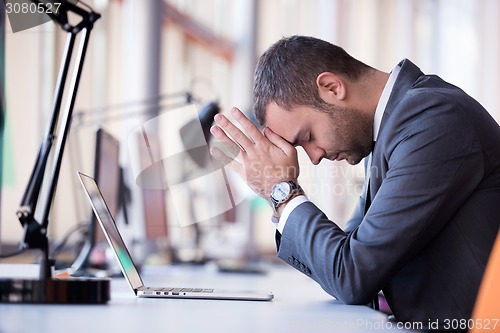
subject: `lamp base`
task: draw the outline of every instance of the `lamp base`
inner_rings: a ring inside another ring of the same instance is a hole
[[[82,278],[75,278],[61,279],[58,278],[54,279],[41,280],[31,279],[0,279],[0,303],[21,303],[44,304],[104,304],[108,302],[110,298],[110,279]]]

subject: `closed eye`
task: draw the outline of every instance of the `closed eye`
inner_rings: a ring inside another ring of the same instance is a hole
[[[310,132],[307,133],[307,134],[298,140],[296,141],[298,142],[294,143],[294,147],[301,146],[303,147],[306,144],[310,143],[312,140],[312,136]]]
[[[303,141],[304,143],[308,143],[312,141],[313,138],[311,132],[308,132],[306,136],[304,137]]]
[[[295,140],[292,142],[289,143],[294,146],[294,147],[301,146],[304,144],[311,142],[313,139],[311,132],[307,132],[307,134],[303,136],[297,136]]]

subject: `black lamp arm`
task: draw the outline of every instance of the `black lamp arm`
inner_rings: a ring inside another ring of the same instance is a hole
[[[84,4],[85,8],[78,6],[71,2],[63,0],[56,14],[49,15],[53,21],[61,26],[68,34],[66,47],[60,67],[57,84],[55,91],[51,118],[47,132],[40,147],[34,167],[24,194],[17,215],[23,228],[24,235],[20,243],[21,248],[41,249],[48,260],[48,241],[47,237],[48,217],[52,203],[59,174],[64,148],[69,131],[73,109],[89,39],[90,33],[94,23],[100,16]],[[67,101],[64,120],[60,120],[60,111],[75,42],[76,36],[82,30],[85,35],[81,38],[79,52],[74,65],[73,76]],[[51,167],[52,174],[49,180],[48,189],[44,202],[45,206],[40,224],[35,218],[35,213],[44,181],[50,154],[55,144],[57,144],[53,163]],[[72,12],[82,17],[82,21],[73,26],[68,23],[68,12]],[[51,1],[30,0],[35,3],[45,5]],[[59,135],[55,133],[59,127]]]

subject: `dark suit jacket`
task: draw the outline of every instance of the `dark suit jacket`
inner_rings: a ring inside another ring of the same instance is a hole
[[[366,197],[362,196],[346,230],[342,230],[325,216],[313,203],[307,202],[300,205],[292,212],[281,235],[277,235],[279,257],[317,281],[325,291],[348,304],[367,304],[379,291],[383,291],[397,320],[418,322],[441,321],[470,317],[487,260],[500,224],[500,128],[479,103],[458,88],[433,75],[425,75],[408,59],[400,63],[401,69],[384,113],[378,138],[372,153],[372,164],[370,168],[370,206],[365,216],[364,209]]]

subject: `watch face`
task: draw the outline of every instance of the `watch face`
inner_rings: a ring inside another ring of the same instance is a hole
[[[290,193],[291,189],[291,187],[289,183],[285,182],[278,182],[273,188],[272,192],[272,196],[275,200],[279,202],[286,199]]]

